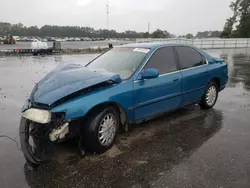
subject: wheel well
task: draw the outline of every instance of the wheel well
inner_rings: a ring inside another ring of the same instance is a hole
[[[217,84],[218,88],[220,88],[220,79],[216,77],[212,79],[211,82],[213,81],[214,82]]]
[[[92,114],[98,112],[96,111],[101,111],[105,108],[109,106],[111,106],[115,108],[119,113],[121,124],[125,124],[127,119],[127,115],[126,112],[122,106],[115,102],[107,102],[105,103],[99,104],[92,108],[84,117],[90,117]]]

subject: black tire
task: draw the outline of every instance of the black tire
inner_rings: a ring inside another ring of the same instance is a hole
[[[28,165],[34,170],[38,169],[40,165],[41,164],[37,164],[30,162],[25,156],[25,159]]]
[[[33,56],[37,56],[38,54],[38,52],[33,52]]]
[[[45,55],[51,55],[49,50],[45,50]]]
[[[84,147],[89,151],[93,152],[102,153],[106,151],[114,145],[118,131],[120,123],[120,119],[118,113],[115,108],[111,106],[107,106],[107,107],[100,109],[96,110],[92,113],[91,113],[90,117],[86,122],[85,126],[87,126],[85,130],[84,131],[84,138],[83,136],[84,142]],[[103,145],[100,140],[101,137],[99,132],[101,127],[101,124],[107,116],[112,116],[113,119],[115,119],[115,123],[114,128],[115,129],[113,138],[110,144],[106,145]]]
[[[216,103],[218,96],[219,90],[218,86],[215,82],[211,81],[207,87],[205,91],[205,93],[202,97],[201,102],[200,100],[199,106],[203,109],[209,109],[213,107]],[[209,104],[209,103],[206,98],[207,98],[207,96],[209,89],[212,89],[210,88],[214,88],[216,89],[216,93],[214,94],[216,94],[215,99],[212,103]]]

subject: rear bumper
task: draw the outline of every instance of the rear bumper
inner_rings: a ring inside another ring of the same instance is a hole
[[[220,87],[220,91],[224,90],[226,86],[227,85],[224,85]]]
[[[226,86],[228,82],[228,76],[226,76],[223,83],[221,83],[220,91],[221,91],[226,88]]]

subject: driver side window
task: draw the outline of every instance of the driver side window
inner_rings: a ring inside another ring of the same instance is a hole
[[[157,50],[156,50],[147,63],[144,68],[144,70],[151,68],[157,69],[159,71],[159,75],[168,73],[173,72],[177,70],[176,61],[176,56],[172,47],[164,47]]]

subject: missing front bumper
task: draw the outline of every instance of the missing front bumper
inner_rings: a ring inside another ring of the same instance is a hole
[[[46,125],[41,124],[33,122],[23,117],[22,116],[19,129],[20,141],[22,150],[27,161],[31,163],[37,164],[47,160],[50,156],[53,143],[59,142],[65,139],[66,135],[70,134],[69,133],[69,123],[65,123],[60,126]]]
[[[21,148],[23,152],[25,158],[29,163],[34,164],[39,164],[45,161],[49,161],[53,156],[54,151],[55,147],[54,148],[54,143],[59,143],[74,137],[79,133],[79,125],[74,122],[68,123],[70,122],[63,121],[59,118],[49,124],[40,124],[27,119],[22,117],[20,122],[19,131]]]

